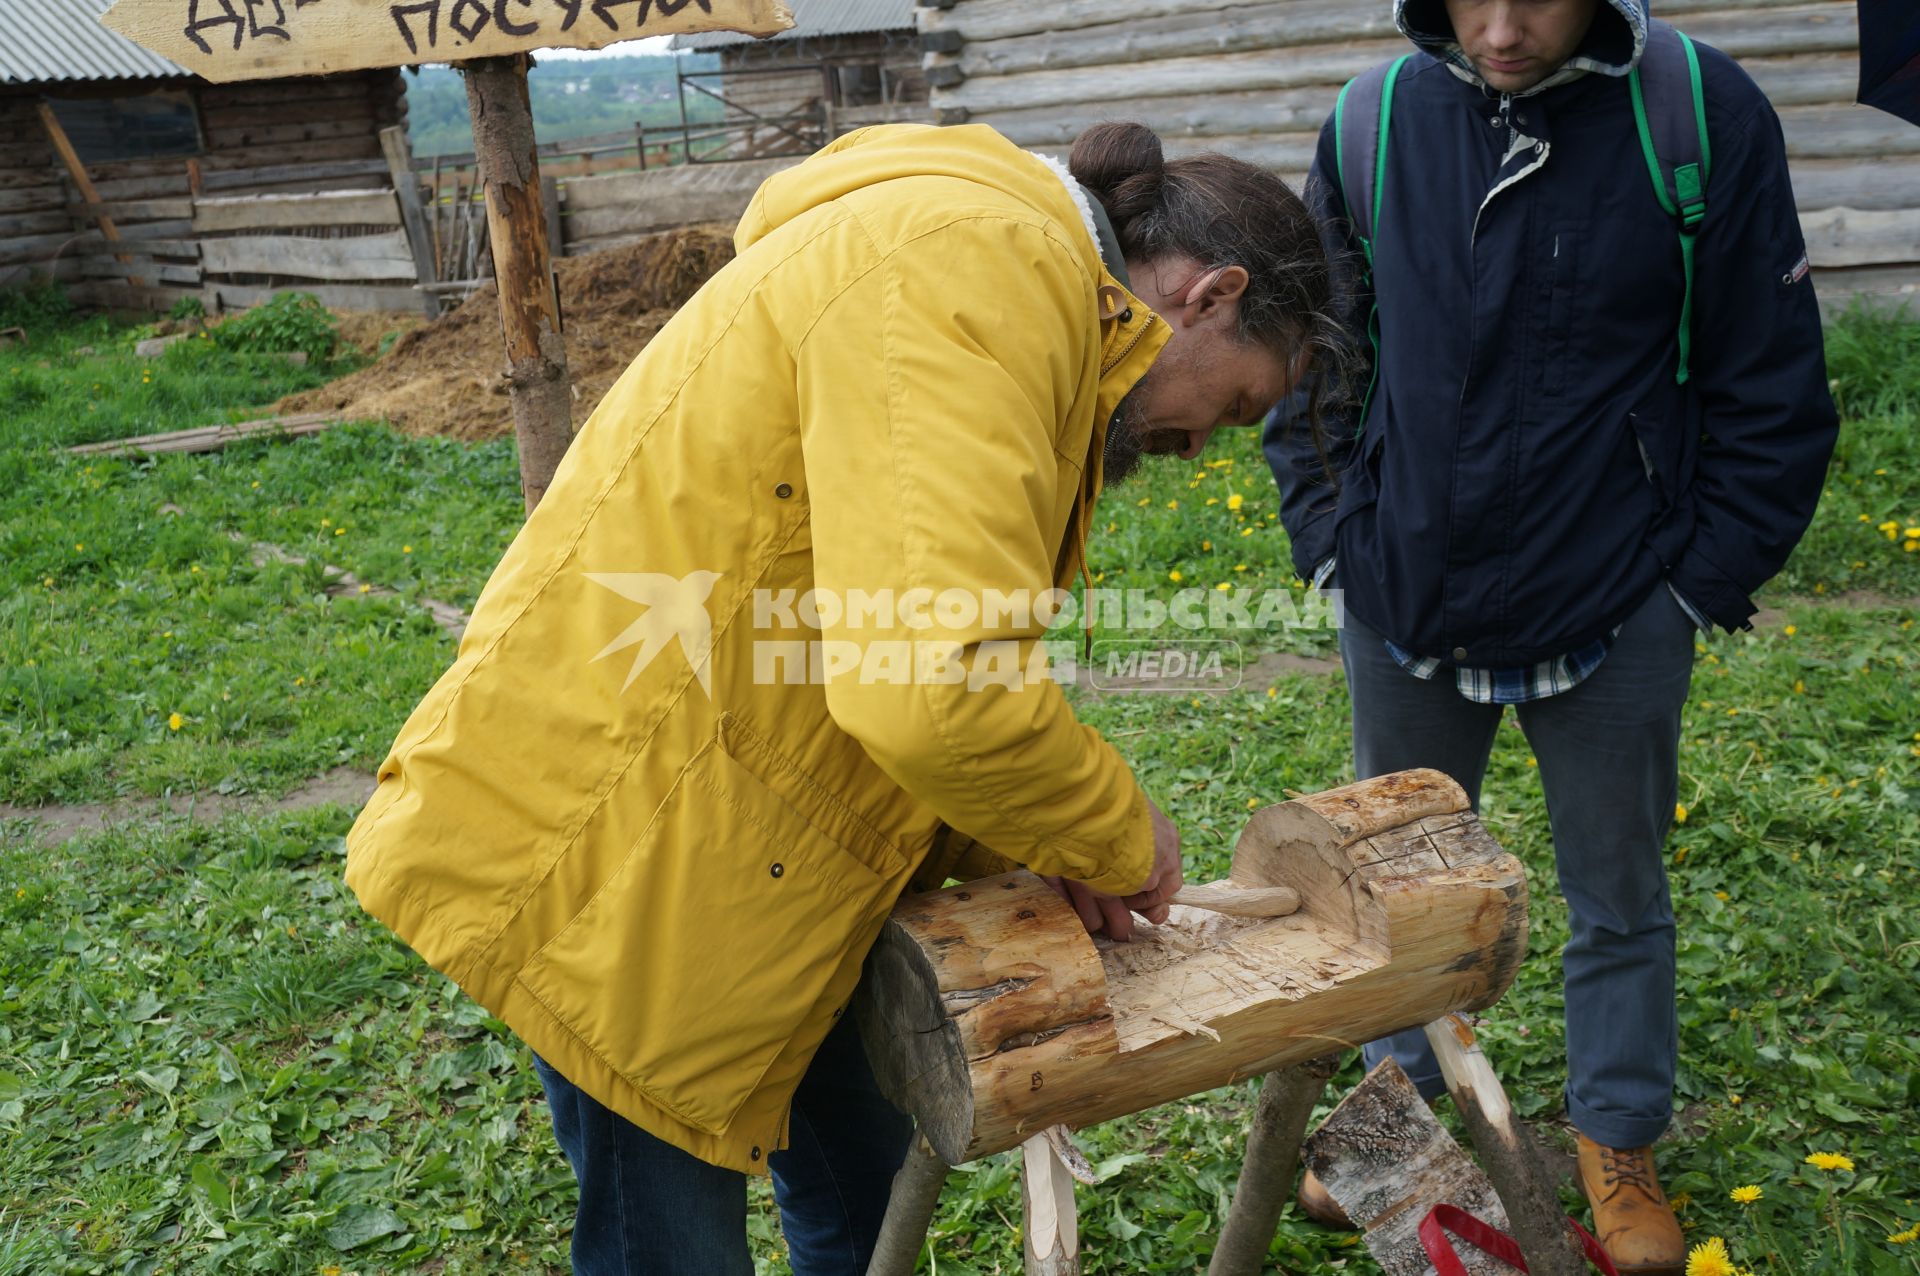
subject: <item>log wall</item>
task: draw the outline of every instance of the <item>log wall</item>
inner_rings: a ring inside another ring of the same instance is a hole
[[[418,309],[422,304],[378,135],[380,128],[405,121],[404,89],[399,71],[383,70],[359,74],[217,85],[200,81],[118,81],[92,85],[31,85],[0,97],[0,288],[46,277],[62,280],[77,304],[162,311],[184,297],[198,297],[209,311],[252,305],[278,291],[305,290],[342,307]],[[48,139],[35,108],[40,96],[138,95],[162,88],[186,89],[194,99],[203,145],[199,156],[88,163],[87,171],[101,202],[85,203]],[[97,223],[101,213],[112,219],[123,241],[109,246]]]
[[[993,126],[1023,145],[1060,152],[1087,125],[1110,119],[1138,120],[1160,131],[1173,153],[1222,150],[1270,167],[1299,187],[1341,85],[1368,67],[1408,50],[1393,26],[1388,0],[1134,0],[1123,8],[1077,0],[937,0],[917,11],[935,117],[942,123],[978,122]],[[1920,129],[1853,102],[1858,70],[1858,28],[1854,0],[1661,0],[1659,15],[1738,59],[1779,109],[1793,169],[1795,189],[1823,303],[1832,309],[1859,297],[1893,303],[1920,296]]]

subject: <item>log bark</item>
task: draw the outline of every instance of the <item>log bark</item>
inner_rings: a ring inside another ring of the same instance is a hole
[[[1544,1159],[1534,1144],[1532,1133],[1513,1112],[1503,1090],[1468,1024],[1456,1014],[1426,1025],[1426,1034],[1462,1119],[1470,1131],[1479,1158],[1505,1206],[1514,1236],[1533,1276],[1587,1276],[1588,1265],[1559,1204],[1554,1184],[1541,1172]]]
[[[1449,1202],[1500,1230],[1509,1230],[1507,1215],[1490,1181],[1441,1125],[1397,1064],[1390,1058],[1376,1067],[1338,1106],[1306,1143],[1306,1164],[1364,1234],[1366,1246],[1386,1276],[1431,1276],[1433,1270],[1417,1237],[1418,1226],[1435,1203]],[[1468,1245],[1457,1249],[1471,1276],[1521,1276],[1514,1268]]]
[[[538,505],[572,439],[570,388],[557,293],[550,256],[526,77],[527,58],[520,56],[476,59],[463,64],[485,198],[507,362],[506,373],[519,448],[523,493],[529,514]]]
[[[1245,1158],[1226,1221],[1209,1264],[1208,1276],[1259,1276],[1282,1211],[1297,1178],[1301,1148],[1313,1108],[1324,1091],[1338,1056],[1329,1054],[1320,1059],[1268,1074],[1263,1083],[1252,1121]]]
[[[862,1027],[882,1088],[899,1107],[914,1114],[931,1145],[952,1164],[1012,1147],[1052,1124],[1081,1128],[1430,1021],[1448,1010],[1485,1007],[1504,993],[1525,951],[1526,893],[1522,868],[1486,834],[1457,785],[1435,771],[1383,777],[1257,811],[1241,835],[1230,880],[1244,886],[1291,886],[1303,899],[1300,912],[1270,920],[1234,918],[1176,907],[1166,926],[1145,927],[1132,945],[1091,940],[1067,904],[1031,874],[1020,872],[904,899],[873,948],[862,990]]]
[[[923,1137],[916,1136],[907,1157],[894,1177],[888,1204],[866,1276],[912,1276],[950,1167],[947,1162],[934,1152]]]

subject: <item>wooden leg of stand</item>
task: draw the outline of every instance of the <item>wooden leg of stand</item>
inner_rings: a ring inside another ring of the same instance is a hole
[[[868,1269],[868,1276],[911,1276],[923,1246],[950,1166],[930,1148],[925,1139],[916,1134],[906,1159],[893,1180],[889,1203]]]
[[[1338,1056],[1328,1056],[1266,1075],[1253,1118],[1243,1167],[1226,1222],[1210,1262],[1208,1276],[1257,1276],[1263,1264],[1283,1208],[1298,1173],[1300,1149],[1314,1105],[1324,1090]]]
[[[1478,1046],[1472,1030],[1459,1015],[1449,1015],[1424,1029],[1457,1107],[1471,1135],[1481,1163],[1505,1207],[1513,1234],[1534,1276],[1583,1276],[1589,1269],[1551,1184],[1541,1172],[1542,1161],[1532,1143],[1532,1134],[1515,1116],[1488,1060]]]
[[[1072,1175],[1047,1135],[1043,1132],[1022,1143],[1023,1254],[1025,1276],[1080,1276],[1077,1212]]]

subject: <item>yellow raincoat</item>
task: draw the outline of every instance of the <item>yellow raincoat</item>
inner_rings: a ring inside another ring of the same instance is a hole
[[[1107,419],[1166,343],[1167,324],[1117,286],[1065,185],[1050,167],[983,127],[892,126],[855,133],[761,187],[737,230],[739,254],[666,325],[601,402],[479,599],[455,663],[408,719],[348,840],[347,880],[364,905],[589,1094],[645,1129],[713,1164],[756,1173],[786,1140],[789,1101],[816,1048],[851,997],[865,953],[907,883],[1003,870],[1005,860],[961,853],[974,839],[1041,873],[1068,875],[1115,894],[1140,888],[1152,867],[1147,800],[1116,751],[1074,717],[1057,683],[989,685],[846,675],[815,682],[802,661],[768,657],[768,642],[936,640],[965,648],[1010,631],[903,607],[890,625],[824,612],[822,632],[782,628],[781,591],[1045,591],[1079,575]],[[1021,659],[1043,632],[1038,620],[1019,632]]]

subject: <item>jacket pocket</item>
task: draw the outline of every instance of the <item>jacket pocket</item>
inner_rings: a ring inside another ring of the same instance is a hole
[[[722,1135],[770,1066],[815,1012],[827,990],[889,903],[886,879],[805,818],[728,750],[722,734],[693,757],[621,864],[583,910],[525,965],[518,980],[621,1077],[691,1126]]]

